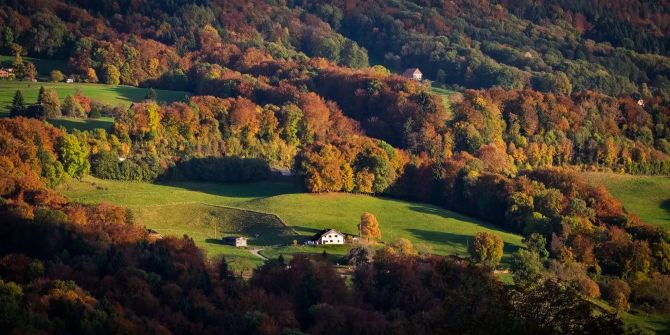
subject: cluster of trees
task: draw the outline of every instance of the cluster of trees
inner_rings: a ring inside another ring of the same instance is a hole
[[[465,1],[427,3],[423,1],[393,2],[379,0],[351,1],[298,1],[289,2],[292,6],[305,9],[331,24],[336,30],[367,48],[372,57],[397,72],[412,67],[419,67],[427,78],[449,85],[479,88],[498,86],[508,89],[531,88],[561,94],[568,94],[572,91],[595,90],[609,95],[634,94],[649,88],[668,97],[670,81],[668,50],[670,33],[667,23],[670,13],[667,7],[657,3],[639,2],[592,2],[586,3],[555,1],[540,4],[529,1],[485,1],[475,4]]]
[[[99,118],[103,109],[110,108],[97,103],[92,103],[90,99],[79,92],[74,95],[69,95],[61,102],[59,95],[54,89],[46,89],[42,86],[39,91],[36,103],[32,104],[27,104],[24,98],[21,90],[17,90],[9,107],[10,116],[19,116],[43,119],[54,119],[63,116],[78,118]]]
[[[114,85],[120,84],[153,86],[157,84],[165,88],[185,89],[187,84],[186,74],[191,70],[192,58],[205,51],[210,62],[219,63],[230,56],[226,48],[241,46],[242,51],[263,48],[276,59],[305,58],[305,55],[327,58],[336,63],[352,67],[368,67],[367,51],[352,41],[333,31],[329,25],[314,15],[280,5],[257,1],[210,2],[199,4],[183,2],[157,7],[146,1],[121,6],[115,1],[102,1],[98,3],[78,2],[71,3],[59,1],[49,4],[38,2],[10,2],[0,6],[0,25],[3,35],[0,39],[0,47],[19,56],[26,53],[38,57],[68,59],[68,69],[74,79],[86,82],[102,82]],[[257,13],[245,17],[239,13]],[[240,56],[240,64],[245,62]]]
[[[462,102],[453,105],[453,117],[449,122],[454,152],[467,152],[478,157],[487,170],[508,174],[513,171],[548,166],[581,165],[603,167],[635,173],[664,174],[668,172],[668,115],[667,103],[663,99],[649,97],[641,103],[626,96],[618,99],[591,92],[569,96],[548,94],[530,90],[508,91],[494,90],[466,91]]]

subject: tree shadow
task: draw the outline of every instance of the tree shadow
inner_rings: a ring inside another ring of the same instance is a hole
[[[485,227],[493,227],[493,226],[486,224],[482,221],[478,220],[474,218],[441,208],[426,206],[413,205],[414,206],[409,206],[410,210],[427,214],[437,215],[444,218],[455,219],[459,220],[472,222]]]
[[[232,211],[236,212],[233,219],[235,223],[227,226],[235,228],[231,229],[223,229],[220,233],[224,236],[243,236],[248,238],[249,244],[258,245],[266,245],[287,244],[291,243],[294,239],[299,238],[291,229],[287,227],[274,215],[250,211],[233,209],[225,209],[229,212]]]
[[[69,131],[76,129],[81,130],[92,130],[100,128],[110,131],[113,126],[113,122],[108,120],[88,119],[74,119],[60,118],[58,119],[50,119],[49,122],[50,123],[57,127],[61,126],[65,128]]]
[[[321,231],[321,229],[311,228],[312,227],[297,226],[293,226],[292,224],[291,228],[292,228],[297,232],[301,234],[312,235],[317,233]]]
[[[292,182],[282,181],[276,181],[272,180],[259,182],[239,183],[220,183],[210,182],[188,181],[177,181],[159,180],[154,183],[160,185],[184,189],[192,191],[200,192],[212,195],[234,198],[263,198],[287,194],[300,193],[303,191],[298,184]]]
[[[138,102],[143,101],[147,94],[149,89],[144,87],[135,87],[121,85],[105,87],[105,89],[113,92],[124,100],[131,102]],[[155,90],[157,96],[156,101],[159,103],[169,103],[181,101],[187,101],[190,93],[183,91],[176,91],[156,89]]]
[[[222,239],[206,238],[205,241],[207,243],[219,245],[227,245],[232,246],[231,244],[227,243]]]
[[[667,211],[666,212],[669,216],[669,217],[665,220],[670,221],[670,202],[670,198],[662,201],[660,206],[663,210]]]

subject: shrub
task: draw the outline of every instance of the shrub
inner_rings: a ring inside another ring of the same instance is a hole
[[[613,279],[608,283],[606,291],[606,298],[610,303],[614,307],[619,311],[628,311],[630,307],[629,299],[631,293],[631,289],[628,283],[622,280],[618,279]]]
[[[53,82],[62,82],[65,78],[64,74],[60,71],[58,70],[52,70],[50,74],[50,80]]]

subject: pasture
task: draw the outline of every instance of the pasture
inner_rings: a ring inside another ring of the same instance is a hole
[[[597,185],[604,186],[613,195],[621,201],[627,211],[637,214],[644,222],[657,226],[670,229],[670,177],[664,176],[648,176],[598,172],[588,172],[584,174],[591,185]]]
[[[79,83],[67,83],[33,82],[10,80],[0,80],[0,116],[8,114],[8,107],[11,103],[16,91],[21,89],[26,104],[36,103],[40,87],[43,86],[47,89],[54,89],[58,94],[62,101],[68,95],[73,95],[78,91],[91,99],[108,105],[128,107],[131,103],[143,100],[147,92],[147,88],[141,88],[121,85],[115,86],[101,84]],[[181,101],[187,99],[189,93],[181,91],[160,90],[156,88],[157,100],[161,102],[168,102]]]
[[[108,202],[129,208],[134,212],[137,223],[165,234],[181,235],[188,234],[211,256],[224,255],[236,262],[240,256],[247,262],[258,264],[262,260],[248,253],[244,254],[234,248],[220,244],[217,239],[226,235],[245,235],[249,237],[249,246],[265,248],[260,254],[270,257],[301,252],[321,253],[324,249],[330,255],[345,255],[348,247],[319,247],[289,246],[294,239],[311,235],[324,228],[334,228],[346,233],[355,234],[362,213],[368,211],[378,216],[383,241],[391,242],[401,237],[410,239],[418,250],[443,255],[453,254],[467,256],[467,246],[473,235],[480,231],[488,231],[500,235],[504,240],[506,258],[521,245],[521,236],[501,231],[483,222],[429,205],[371,196],[344,193],[312,194],[305,193],[296,185],[284,182],[268,182],[245,184],[223,184],[184,182],[157,184],[103,180],[86,176],[82,181],[72,180],[58,187],[58,191],[73,200],[86,203]],[[290,228],[283,226],[266,213],[278,215]],[[278,248],[270,248],[276,245],[285,245]]]

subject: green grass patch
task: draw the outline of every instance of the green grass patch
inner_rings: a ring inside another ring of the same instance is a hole
[[[111,130],[113,126],[114,122],[114,118],[110,117],[102,117],[98,119],[84,119],[65,117],[60,118],[47,120],[52,124],[57,127],[63,127],[69,131],[76,129],[81,130],[88,130],[88,131],[100,128],[107,130]]]
[[[456,93],[455,91],[452,91],[435,85],[435,81],[431,87],[431,92],[441,97],[444,105],[447,110],[450,111],[451,109],[451,99],[452,95]]]
[[[670,315],[654,314],[645,312],[638,309],[629,310],[631,311],[619,313],[619,316],[624,323],[629,328],[631,328],[644,331],[644,334],[648,333],[653,334],[668,334],[670,331]],[[615,312],[615,309],[606,302],[599,299],[589,299],[599,308],[610,313]]]
[[[74,200],[87,203],[109,202],[132,209],[138,223],[166,234],[181,235],[188,234],[211,256],[224,254],[231,249],[219,244],[214,234],[215,224],[219,236],[227,233],[252,236],[251,245],[268,246],[279,244],[290,245],[292,240],[304,236],[310,236],[324,228],[334,228],[347,233],[355,234],[362,213],[367,211],[376,215],[380,223],[383,240],[391,242],[401,237],[411,240],[418,250],[443,255],[453,254],[467,256],[467,246],[478,231],[488,231],[500,235],[505,242],[505,260],[521,245],[521,236],[501,231],[483,222],[430,205],[364,195],[340,193],[320,194],[303,193],[297,185],[284,182],[269,182],[245,184],[180,183],[158,184],[102,180],[87,176],[81,181],[73,180],[59,187],[58,191]],[[260,253],[271,258],[300,252],[321,254],[322,249],[305,246],[287,246],[275,249],[267,248]],[[347,253],[350,246],[339,246],[326,250],[330,256],[339,257]],[[278,226],[273,217],[263,213],[276,214],[290,226],[290,231]],[[235,209],[251,210],[259,213],[251,213]]]
[[[627,211],[637,214],[644,222],[670,230],[670,177],[664,176],[645,176],[624,174],[597,172],[589,172],[584,174],[588,181],[594,185],[601,185],[607,188],[609,192],[621,201]]]
[[[115,86],[99,84],[79,83],[65,83],[31,82],[11,80],[0,80],[0,116],[7,115],[16,90],[21,90],[23,94],[26,104],[36,103],[40,87],[43,86],[47,89],[54,89],[63,101],[67,95],[74,95],[77,90],[80,90],[83,94],[91,99],[108,105],[128,107],[131,103],[143,100],[148,89],[128,86]],[[182,101],[188,98],[188,93],[183,91],[155,90],[157,94],[157,100],[161,102],[167,102]]]

